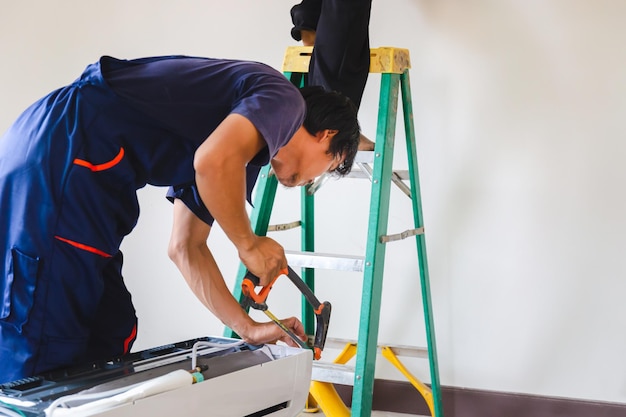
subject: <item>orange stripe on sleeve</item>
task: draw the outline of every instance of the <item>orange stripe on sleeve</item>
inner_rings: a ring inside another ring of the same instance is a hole
[[[95,165],[87,161],[80,159],[76,158],[73,162],[74,164],[82,166],[87,168],[94,172],[101,171],[111,168],[117,164],[123,159],[124,155],[124,149],[125,148],[121,147],[119,153],[111,161],[101,164]]]
[[[71,245],[75,247],[95,254],[99,255],[103,257],[108,258],[112,257],[112,255],[106,253],[96,248],[77,242],[58,236],[55,236],[56,239],[62,241]]]

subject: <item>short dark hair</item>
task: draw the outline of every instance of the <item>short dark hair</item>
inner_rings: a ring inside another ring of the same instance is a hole
[[[352,101],[347,97],[336,91],[328,91],[320,86],[308,86],[300,89],[306,103],[306,115],[303,126],[310,134],[314,135],[318,132],[326,129],[337,130],[337,134],[332,138],[328,152],[335,157],[344,158],[342,163],[333,171],[340,176],[347,175],[351,170],[358,148],[360,133],[360,128],[357,118],[358,110]]]

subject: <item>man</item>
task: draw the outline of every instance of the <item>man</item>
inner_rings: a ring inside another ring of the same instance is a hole
[[[287,264],[282,246],[271,239],[253,234],[245,208],[261,166],[271,163],[278,180],[286,186],[305,185],[324,172],[348,173],[358,146],[359,129],[354,104],[339,94],[313,89],[299,91],[280,73],[261,63],[177,56],[148,58],[126,61],[106,56],[89,66],[75,82],[53,92],[28,108],[0,139],[0,252],[3,256],[0,270],[0,381],[6,381],[81,362],[110,358],[129,351],[138,331],[135,311],[122,277],[121,241],[135,226],[139,213],[136,190],[147,184],[170,187],[167,197],[174,202],[174,218],[169,253],[194,293],[219,319],[250,343],[258,344],[280,340],[293,344],[274,323],[256,323],[245,313],[229,291],[206,243],[214,218],[237,248],[240,259],[266,286]],[[300,337],[305,338],[301,322],[292,317],[283,322]]]

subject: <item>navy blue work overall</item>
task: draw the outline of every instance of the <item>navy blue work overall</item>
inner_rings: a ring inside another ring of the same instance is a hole
[[[122,255],[119,249],[122,239],[135,227],[139,212],[136,190],[147,184],[174,187],[171,194],[183,199],[204,221],[212,221],[194,189],[193,155],[195,150],[230,112],[236,112],[248,117],[265,137],[268,147],[248,169],[248,193],[253,187],[259,168],[286,143],[301,124],[304,116],[304,102],[298,91],[279,72],[261,64],[179,57],[166,57],[136,60],[132,65],[104,56],[100,62],[89,66],[74,84],[59,89],[29,107],[0,139],[0,351],[0,383],[68,365],[112,357],[128,352],[137,334],[137,320],[131,298],[122,279]],[[278,93],[260,99],[255,95],[269,86]],[[103,77],[105,63],[111,78]]]

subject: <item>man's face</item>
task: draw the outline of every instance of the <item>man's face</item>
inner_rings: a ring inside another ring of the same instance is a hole
[[[303,186],[312,183],[318,177],[325,173],[334,171],[341,162],[329,155],[324,153],[324,157],[318,157],[311,155],[303,163],[298,166],[285,167],[284,165],[272,162],[272,166],[279,182],[283,185],[288,187]]]
[[[326,130],[315,135],[310,134],[302,128],[294,137],[290,143],[280,150],[276,156],[271,162],[274,172],[279,182],[286,187],[303,186],[312,183],[316,178],[325,173],[334,171],[342,162],[341,158],[334,157],[328,151],[330,140],[336,132]]]

